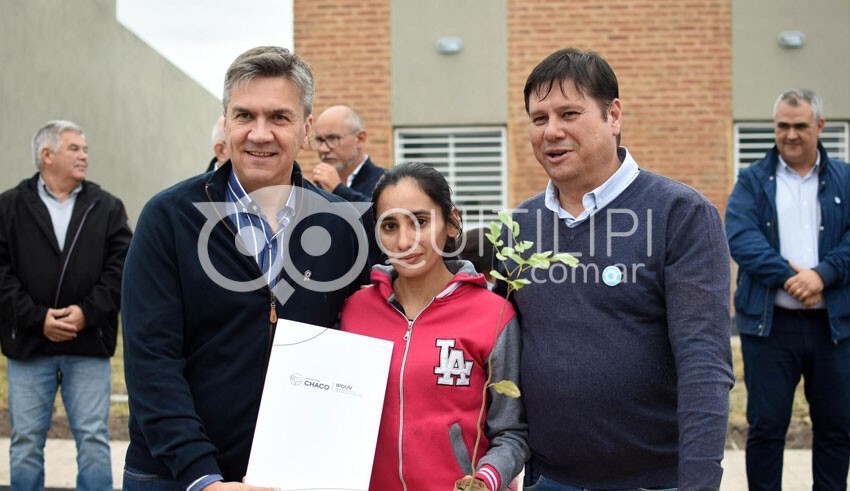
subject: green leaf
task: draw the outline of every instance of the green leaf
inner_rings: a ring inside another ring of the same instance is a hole
[[[521,279],[507,281],[514,290],[519,290],[525,286],[531,283],[528,279],[521,278]]]
[[[489,222],[488,227],[489,225],[489,233],[488,238],[491,236],[498,238],[501,234],[501,228],[502,228],[500,224],[496,222]]]
[[[500,253],[496,251],[495,255],[496,259],[500,261],[505,261],[506,259],[506,257]]]
[[[511,229],[513,223],[514,223],[510,215],[507,211],[502,210],[498,212],[498,216],[500,221],[506,226]]]
[[[499,252],[504,256],[509,256],[515,253],[515,249],[511,247],[503,247]]]
[[[490,271],[490,275],[493,277],[502,281],[507,281],[507,278],[498,271],[494,269]]]
[[[514,252],[511,253],[506,256],[509,258],[513,261],[518,264],[525,264],[526,262],[522,257]]]
[[[533,256],[528,259],[528,263],[532,268],[539,269],[548,269],[550,266],[550,261],[547,259]]]
[[[560,253],[551,257],[552,261],[558,261],[565,264],[573,267],[577,266],[579,262],[577,258],[576,258],[570,254],[566,253]]]
[[[507,380],[503,380],[496,383],[492,384],[493,387],[497,393],[513,398],[519,398],[521,395],[520,389],[518,387],[513,381]]]
[[[518,237],[520,232],[520,228],[519,223],[515,222],[512,222],[512,233],[514,238]]]
[[[522,253],[532,247],[534,243],[530,241],[521,241],[520,243],[515,245],[515,248],[518,253]]]

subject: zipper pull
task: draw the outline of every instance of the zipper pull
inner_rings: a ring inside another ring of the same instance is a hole
[[[412,320],[408,320],[408,328],[403,338],[404,342],[409,340],[413,325],[413,321]]]
[[[275,301],[273,298],[270,305],[270,315],[269,319],[271,324],[276,324],[277,320],[278,322],[278,317],[276,311],[276,306]]]

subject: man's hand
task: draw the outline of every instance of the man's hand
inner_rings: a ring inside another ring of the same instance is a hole
[[[312,181],[322,187],[326,192],[332,192],[341,183],[341,179],[335,167],[324,163],[320,163],[314,168]]]
[[[78,330],[76,326],[66,320],[69,314],[67,307],[62,309],[48,309],[44,322],[43,329],[43,333],[50,341],[59,342],[69,341],[76,338]]]
[[[280,488],[271,488],[250,486],[242,483],[217,481],[202,488],[202,491],[280,491]]]
[[[811,295],[804,300],[802,302],[805,308],[811,308],[818,304],[822,299],[822,294],[815,294]]]
[[[818,302],[811,302],[810,297],[819,296],[824,287],[823,282],[818,273],[813,270],[800,268],[794,264],[789,262],[790,266],[798,273],[788,279],[784,285],[784,289],[793,297],[808,306],[813,305]]]
[[[67,312],[66,316],[61,318],[62,321],[72,325],[76,328],[77,332],[81,331],[87,326],[86,321],[84,313],[78,305],[71,305],[63,309]]]

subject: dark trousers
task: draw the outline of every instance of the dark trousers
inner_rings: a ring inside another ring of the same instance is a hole
[[[831,339],[826,311],[790,311],[776,307],[772,328],[768,337],[741,335],[745,382],[748,393],[747,412],[749,430],[746,448],[746,462],[749,490],[781,490],[781,483],[785,438],[790,421],[795,390],[802,375],[813,427],[813,490],[845,490],[850,459],[850,339],[835,343]]]

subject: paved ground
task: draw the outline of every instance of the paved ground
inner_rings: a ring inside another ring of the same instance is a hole
[[[76,488],[76,452],[74,440],[56,439],[48,439],[45,449],[45,486],[49,488],[72,489]],[[120,489],[123,470],[123,462],[128,442],[111,441],[114,489]],[[0,489],[7,489],[10,482],[9,475],[9,438],[0,438]]]
[[[75,459],[75,449],[73,440],[49,439],[45,450],[46,468],[46,488],[63,489],[73,489],[75,485],[76,464]],[[788,450],[785,454],[784,478],[783,489],[787,491],[803,491],[812,489],[810,459],[810,450]],[[725,471],[721,491],[743,491],[747,489],[745,475],[744,451],[727,451],[723,464]],[[120,489],[123,461],[127,446],[127,442],[112,441],[113,475],[116,489]],[[0,490],[8,488],[9,481],[8,438],[0,438]]]
[[[786,450],[784,456],[783,479],[783,491],[806,491],[812,489],[811,465],[811,450]],[[747,491],[744,451],[740,451],[727,451],[723,462],[724,472],[724,478],[720,490],[729,491]],[[847,483],[850,484],[850,478]]]

